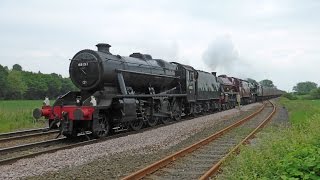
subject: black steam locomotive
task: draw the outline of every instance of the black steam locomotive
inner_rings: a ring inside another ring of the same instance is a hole
[[[217,77],[215,72],[211,73],[193,69],[193,67],[175,62],[170,63],[160,59],[153,59],[151,55],[138,53],[134,53],[129,56],[112,55],[109,50],[110,44],[97,44],[98,51],[84,49],[77,53],[71,60],[69,70],[71,81],[81,90],[76,92],[70,92],[59,97],[52,106],[48,105],[44,105],[41,109],[35,109],[34,114],[35,119],[43,116],[49,119],[50,127],[52,128],[59,124],[62,134],[69,137],[75,136],[80,132],[91,131],[94,136],[99,137],[103,137],[107,135],[112,131],[118,131],[130,129],[139,130],[145,125],[150,126],[155,126],[160,122],[165,124],[172,120],[179,121],[182,116],[191,115],[195,115],[200,113],[217,111],[224,109],[233,108],[236,104],[237,94],[246,103],[253,102],[263,96],[262,90],[258,92],[258,85],[253,85],[249,86],[249,82],[236,78],[224,76]],[[272,93],[268,93],[267,97],[274,97],[280,95],[281,91],[273,89]]]

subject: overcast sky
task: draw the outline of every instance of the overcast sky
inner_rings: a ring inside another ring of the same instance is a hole
[[[68,73],[69,60],[77,52],[82,49],[96,49],[95,45],[100,42],[109,43],[113,54],[128,55],[134,52],[148,53],[156,58],[188,64],[198,69],[244,78],[250,77],[259,81],[263,79],[271,79],[275,85],[284,90],[289,91],[297,82],[306,81],[312,81],[319,84],[320,53],[319,49],[320,39],[320,1],[284,0],[231,0],[221,1],[209,0],[205,1],[167,0],[150,1],[146,0],[116,0],[112,1],[104,0],[93,0],[89,1],[71,0],[66,1],[62,0],[29,0],[23,1],[7,0],[0,0],[0,64],[11,68],[13,64],[19,63],[25,70],[37,72],[50,73],[54,72],[67,77]]]

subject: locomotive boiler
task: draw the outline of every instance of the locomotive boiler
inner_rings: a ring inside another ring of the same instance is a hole
[[[74,84],[81,90],[90,91],[100,90],[107,86],[123,85],[121,81],[125,79],[125,87],[131,87],[141,93],[145,91],[144,87],[147,85],[152,86],[157,91],[162,91],[170,88],[172,83],[175,79],[175,74],[176,66],[160,59],[153,59],[150,55],[138,53],[134,53],[127,57],[116,55],[112,55],[109,50],[111,46],[108,44],[103,44],[101,43],[97,45],[98,49],[97,51],[89,50],[83,50],[77,53],[71,60],[69,71],[70,77]],[[120,89],[122,94],[127,94],[126,89]],[[120,74],[124,77],[119,77]]]

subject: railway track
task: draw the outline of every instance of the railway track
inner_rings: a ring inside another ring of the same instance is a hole
[[[200,141],[171,155],[168,156],[154,163],[123,178],[123,180],[134,179],[208,179],[214,175],[218,170],[220,166],[225,160],[229,156],[239,149],[239,147],[247,141],[261,128],[269,121],[276,110],[275,105],[268,101],[268,105],[264,104],[259,110],[235,123]]]
[[[70,140],[64,137],[58,139],[54,139],[40,142],[33,143],[21,145],[8,148],[0,149],[0,165],[10,164],[17,161],[17,160],[34,157],[44,154],[51,153],[61,150],[74,148],[75,147],[81,146],[98,142],[99,140],[95,139],[89,140],[82,136],[74,141],[70,141]]]
[[[19,131],[10,133],[0,134],[0,149],[7,148],[14,146],[18,146],[24,144],[28,144],[36,142],[44,141],[46,140],[55,139],[59,133],[59,130],[52,130],[48,131],[47,129],[32,129],[34,130]]]
[[[60,130],[51,130],[49,131],[43,132],[39,132],[27,134],[13,136],[4,138],[0,138],[0,146],[1,148],[1,143],[3,143],[11,141],[11,142],[14,141],[25,139],[32,138],[40,137],[41,136],[58,135],[59,131]]]
[[[149,130],[169,125],[176,122],[171,122],[168,124],[162,124],[155,127],[151,127],[145,128],[140,131],[130,131],[122,133],[116,133],[113,135],[104,138],[96,139],[92,139],[88,140],[84,135],[83,139],[77,142],[73,142],[64,137],[62,138],[38,142],[11,147],[5,148],[0,149],[0,165],[4,165],[13,163],[21,159],[30,158],[38,156],[43,154],[52,153],[60,150],[69,149],[82,146],[110,140],[110,139],[122,137],[134,134],[142,133]],[[179,122],[181,121],[176,121]]]
[[[0,139],[10,138],[11,137],[22,136],[30,134],[39,133],[44,132],[48,130],[48,128],[39,128],[37,129],[31,129],[19,131],[12,132],[6,133],[0,133]]]
[[[48,153],[52,153],[60,150],[69,149],[76,147],[92,144],[104,141],[115,138],[126,136],[133,134],[142,133],[149,130],[173,124],[182,121],[173,121],[167,124],[162,124],[155,127],[151,127],[145,128],[140,131],[131,131],[123,133],[117,133],[111,136],[99,139],[93,139],[89,140],[83,136],[83,139],[76,141],[78,142],[73,142],[64,138],[45,140],[47,141],[35,142],[14,146],[3,148],[0,148],[0,165],[9,164],[21,159],[29,158]],[[10,139],[8,138],[17,139],[25,137],[29,137],[36,136],[35,134],[41,134],[44,129],[34,129],[36,130],[20,131],[12,133],[3,134],[3,136],[0,136],[0,143],[1,141],[1,137],[5,137],[4,139]],[[184,120],[189,120],[195,117],[185,117]],[[51,133],[57,133],[55,130]],[[1,147],[1,142],[0,146]]]
[[[111,136],[104,138],[87,140],[89,139],[84,139],[83,142],[73,142],[63,137],[58,139],[53,138],[57,136],[54,136],[49,139],[33,142],[38,137],[53,134],[58,134],[58,130],[54,130],[48,131],[47,128],[34,129],[0,134],[0,165],[9,164],[21,159],[33,157],[43,154],[50,153],[65,149],[69,149],[75,147],[91,144],[108,140],[114,138],[122,137],[127,135],[141,133],[153,129],[158,128],[182,121],[171,121],[166,124],[161,124],[155,127],[148,127],[136,132],[136,131],[117,133]],[[185,120],[189,120],[195,118],[187,116],[182,119]],[[29,138],[35,138],[32,142],[25,141]]]

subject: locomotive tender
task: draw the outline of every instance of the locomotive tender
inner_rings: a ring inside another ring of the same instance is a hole
[[[110,45],[101,43],[96,45],[98,49],[97,51],[85,49],[77,53],[71,60],[69,68],[70,77],[72,81],[80,90],[76,92],[70,92],[59,97],[52,106],[48,105],[44,105],[41,109],[35,109],[33,114],[35,118],[45,117],[49,120],[50,128],[54,128],[58,123],[62,134],[68,137],[76,136],[79,132],[91,131],[94,136],[99,137],[107,136],[112,131],[118,131],[130,129],[139,130],[145,125],[154,126],[160,122],[165,124],[172,120],[179,121],[183,115],[195,115],[200,113],[218,111],[222,109],[227,109],[235,107],[236,103],[236,96],[238,93],[244,103],[248,103],[267,98],[281,95],[281,91],[274,89],[266,89],[258,85],[253,85],[246,81],[232,77],[228,77],[224,75],[217,77],[215,72],[211,73],[193,69],[193,67],[175,62],[170,63],[160,59],[153,59],[149,54],[134,53],[128,56],[112,55],[109,50]]]

